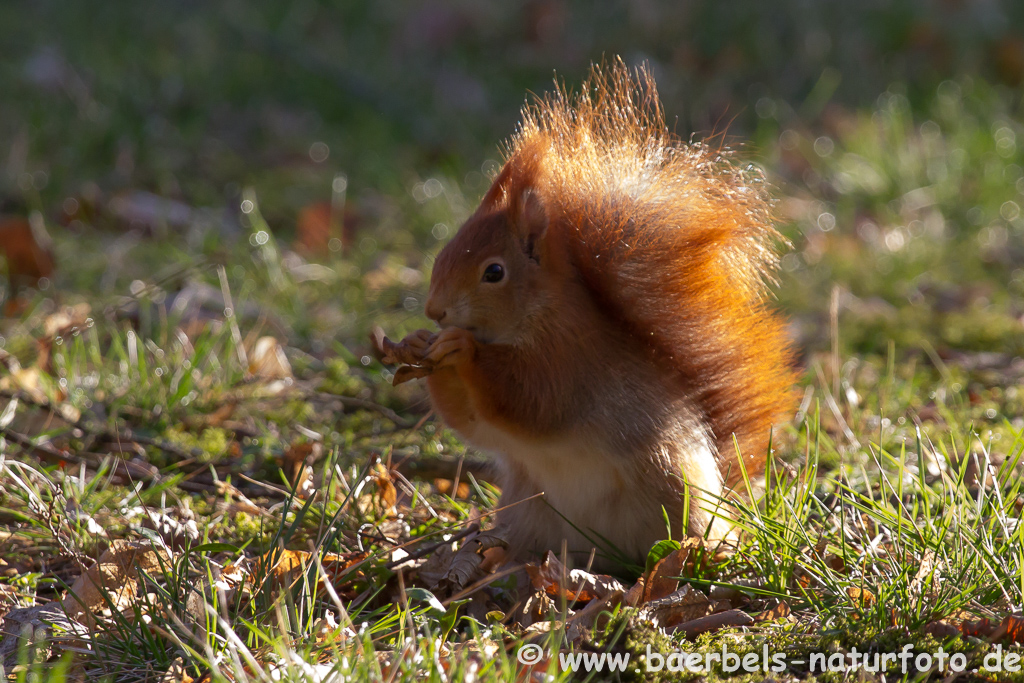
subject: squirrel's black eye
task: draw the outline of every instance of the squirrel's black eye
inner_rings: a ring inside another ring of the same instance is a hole
[[[498,263],[492,263],[486,267],[482,277],[482,282],[493,283],[500,282],[504,276],[504,269],[502,265]]]

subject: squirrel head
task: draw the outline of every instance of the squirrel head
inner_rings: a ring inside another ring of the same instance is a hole
[[[425,313],[443,328],[452,326],[467,329],[482,343],[513,343],[561,289],[558,264],[549,235],[549,216],[539,191],[530,184],[517,183],[510,176],[511,162],[498,177],[480,207],[436,257]]]

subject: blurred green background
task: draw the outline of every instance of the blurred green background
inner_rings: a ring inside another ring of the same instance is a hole
[[[513,132],[528,94],[550,91],[555,78],[576,89],[593,63],[619,55],[629,65],[647,64],[657,80],[669,125],[682,138],[723,140],[766,173],[774,187],[779,229],[788,239],[774,291],[799,353],[802,399],[771,437],[779,460],[806,464],[801,477],[772,489],[749,545],[723,577],[786,599],[806,616],[778,643],[854,642],[866,652],[892,651],[890,636],[936,620],[1019,612],[1019,469],[1024,431],[1024,5],[1020,0],[682,0],[678,1],[282,0],[0,0],[0,406],[0,464],[42,462],[52,483],[0,484],[0,555],[19,565],[10,581],[54,597],[79,572],[68,548],[90,554],[110,538],[141,536],[133,501],[193,521],[205,541],[236,543],[251,554],[282,545],[374,553],[354,619],[387,649],[409,615],[403,583],[400,605],[373,602],[390,597],[392,540],[428,540],[442,527],[458,528],[495,504],[485,470],[445,426],[428,419],[428,396],[417,381],[393,388],[391,371],[372,358],[367,332],[377,323],[394,339],[432,323],[421,315],[433,256],[473,210],[501,162],[501,142]],[[108,672],[141,678],[167,669],[172,650],[146,626],[146,649],[119,635]],[[283,630],[279,613],[238,632],[256,644]],[[1010,484],[981,495],[981,463],[1009,464],[999,477]],[[274,512],[229,506],[225,482]],[[399,659],[430,667],[437,657],[403,647]],[[309,498],[299,514],[281,508],[290,491]],[[398,494],[378,456],[402,473]],[[209,664],[188,654],[184,660],[196,677]]]
[[[975,381],[984,410],[1016,418],[1022,405],[1014,387],[1024,375],[1024,244],[1021,83],[1024,72],[1024,5],[1014,2],[947,0],[840,2],[583,2],[540,0],[519,3],[443,2],[258,2],[6,2],[0,5],[0,209],[7,220],[36,214],[53,240],[54,268],[39,280],[23,274],[0,285],[8,316],[0,326],[0,348],[30,366],[48,316],[65,304],[87,303],[95,319],[134,326],[150,337],[162,316],[185,322],[221,317],[230,290],[245,335],[257,330],[280,338],[296,366],[319,372],[332,357],[367,361],[366,331],[375,321],[397,336],[426,324],[420,313],[432,255],[474,207],[501,158],[499,143],[513,131],[526,95],[551,89],[555,72],[570,88],[579,84],[591,62],[618,55],[631,65],[648,63],[657,80],[671,127],[684,138],[722,136],[751,162],[763,166],[776,189],[780,227],[794,247],[783,259],[778,294],[807,368],[818,353],[918,362],[965,387]],[[370,365],[376,386],[389,375]],[[834,303],[839,335],[829,323]]]

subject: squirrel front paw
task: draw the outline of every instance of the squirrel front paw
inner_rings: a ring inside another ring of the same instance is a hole
[[[424,360],[425,354],[437,335],[429,330],[421,329],[409,334],[400,342],[396,343],[388,339],[381,328],[375,326],[371,333],[371,341],[376,355],[384,364],[397,364],[401,366],[395,372],[393,382],[396,386],[411,379],[428,376],[433,368],[433,364]]]
[[[425,353],[424,360],[429,363],[435,368],[458,365],[472,360],[477,344],[472,332],[462,328],[450,327],[442,330],[430,344]]]
[[[438,334],[425,329],[420,329],[408,335],[399,342],[399,346],[407,349],[407,356],[401,359],[404,362],[410,362],[414,360],[422,360],[427,350]]]

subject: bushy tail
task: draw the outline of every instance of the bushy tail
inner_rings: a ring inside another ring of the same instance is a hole
[[[562,88],[525,108],[523,124],[511,143],[509,157],[521,159],[554,219],[551,228],[570,241],[579,274],[609,317],[632,333],[668,371],[676,371],[711,425],[730,486],[740,479],[740,468],[727,465],[735,453],[733,434],[738,440],[748,471],[761,471],[769,429],[791,406],[793,378],[791,354],[782,322],[766,304],[767,288],[777,263],[776,245],[782,240],[772,225],[771,203],[762,173],[754,168],[738,168],[729,152],[700,143],[686,143],[667,130],[653,79],[642,67],[633,72],[618,60],[609,67],[594,67],[580,94],[572,95]]]

